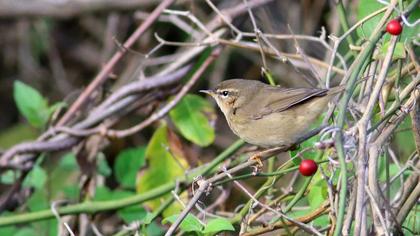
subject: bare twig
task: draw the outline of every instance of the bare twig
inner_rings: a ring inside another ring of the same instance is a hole
[[[62,126],[68,122],[74,115],[77,110],[81,108],[86,101],[91,95],[108,77],[116,63],[124,56],[127,50],[118,50],[113,56],[105,65],[103,68],[84,91],[72,105],[69,109],[58,122],[56,126]],[[127,40],[123,45],[124,48],[130,48],[136,41],[152,24],[159,16],[163,10],[171,4],[175,0],[163,0],[155,9],[150,15],[133,33]]]
[[[214,51],[211,56],[207,58],[197,71],[196,71],[192,77],[183,87],[180,92],[176,95],[174,99],[172,100],[161,109],[139,124],[128,129],[116,131],[117,130],[111,130],[107,131],[107,135],[112,137],[116,137],[120,138],[131,135],[137,132],[146,127],[155,121],[159,119],[168,113],[182,98],[190,89],[201,76],[210,64],[216,59],[219,54],[221,49],[217,47]]]

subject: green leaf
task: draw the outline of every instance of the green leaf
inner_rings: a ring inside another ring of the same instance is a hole
[[[313,224],[316,226],[320,227],[324,227],[324,226],[329,224],[330,223],[330,219],[328,215],[322,215],[320,216],[315,219],[314,218]]]
[[[66,153],[62,158],[59,163],[59,167],[63,169],[64,170],[70,171],[75,170],[78,166],[74,153],[70,152],[68,153]]]
[[[75,185],[69,185],[71,186],[66,186],[62,188],[62,190],[64,194],[67,199],[71,199],[75,200],[79,198],[80,196],[80,190],[79,186]]]
[[[410,27],[404,24],[403,26],[403,30],[400,36],[400,41],[404,43],[408,42],[406,41],[411,41],[416,39],[420,33],[420,27],[416,26]],[[420,8],[418,7],[416,7],[411,13],[408,18],[408,21],[412,23],[419,19],[420,19]]]
[[[162,124],[154,133],[147,147],[145,155],[148,167],[144,172],[137,183],[137,192],[142,193],[149,191],[157,187],[165,184],[174,182],[177,177],[184,175],[185,169],[188,169],[188,165],[184,159],[173,156],[169,149],[167,133],[168,132],[166,124]],[[157,208],[161,205],[161,201],[171,195],[167,194],[161,198],[163,199],[155,199],[146,203],[152,210]],[[165,209],[164,215],[174,214],[180,210],[179,205],[176,210],[173,205],[166,210]]]
[[[48,180],[48,187],[50,198],[51,199],[61,198],[64,194],[68,200],[75,200],[79,198],[80,188],[76,185],[79,181],[80,175],[80,169],[78,166],[74,153],[68,152],[63,155],[58,162],[53,164],[53,166],[49,165],[49,163],[44,163],[49,166],[48,173],[49,173]]]
[[[27,227],[26,227],[24,228],[22,228],[17,231],[14,235],[17,236],[32,236],[39,235],[39,231],[38,233],[35,229]]]
[[[321,204],[325,201],[326,197],[326,189],[327,187],[325,183],[324,182],[324,186],[318,185],[314,185],[311,187],[307,197],[308,197],[308,201],[310,206],[312,210],[315,209],[319,208]]]
[[[165,231],[155,222],[151,222],[151,223],[147,225],[146,229],[141,230],[144,231],[139,235],[156,236],[160,236],[164,235]]]
[[[386,6],[374,0],[359,0],[357,20],[360,20],[372,13]],[[366,22],[360,27],[357,30],[357,34],[362,38],[367,38],[371,35],[381,19],[385,13],[381,13],[372,18]],[[399,41],[403,43],[414,40],[420,32],[420,27],[410,27],[404,24],[403,27],[403,32],[401,33]],[[416,20],[420,18],[420,8],[416,8],[411,13],[409,17],[408,16],[408,21],[412,23],[416,21]],[[384,36],[385,41],[389,41],[391,35],[387,34]],[[391,19],[397,17],[395,10],[390,18]],[[407,0],[405,6],[407,6]],[[385,24],[384,30],[386,26]]]
[[[54,218],[52,219],[38,221],[31,223],[31,225],[35,230],[36,234],[33,234],[33,236],[44,235],[59,235],[58,232],[58,223],[57,219]]]
[[[37,165],[34,166],[34,167],[25,179],[23,183],[23,186],[28,187],[33,187],[36,189],[42,189],[47,179],[47,175],[45,171],[41,166]]]
[[[224,231],[233,231],[235,230],[233,226],[230,222],[230,221],[224,218],[217,218],[209,221],[205,227],[203,233],[213,235],[219,232]]]
[[[136,205],[134,206],[127,207],[117,211],[118,216],[122,219],[124,220],[124,222],[128,224],[134,221],[139,221],[145,218],[147,214],[147,212],[144,207]]]
[[[196,95],[188,94],[181,100],[175,108],[170,111],[170,116],[175,125],[179,130],[184,137],[190,141],[198,145],[203,146],[208,146],[213,142],[215,137],[215,133],[214,129],[210,124],[208,119],[204,112],[213,112],[212,108],[209,102],[203,98]]]
[[[0,235],[16,235],[16,232],[19,230],[15,227],[11,226],[7,227],[0,227]]]
[[[375,0],[360,0],[359,2],[357,14],[357,20],[360,20],[374,12],[384,7],[384,5],[380,3]],[[381,13],[372,18],[365,22],[362,26],[357,29],[357,34],[362,38],[366,38],[370,37],[371,34],[378,24],[381,18],[383,17],[384,13]]]
[[[403,43],[399,42],[397,42],[392,56],[392,60],[401,59],[407,58],[406,57],[406,51],[405,51]],[[384,59],[390,45],[390,41],[386,41],[381,47],[381,49],[379,54],[375,56],[375,59]]]
[[[108,177],[112,174],[112,170],[109,166],[105,156],[101,151],[97,156],[97,167],[98,173],[106,177]]]
[[[309,187],[309,191],[307,196],[309,205],[310,205],[312,211],[313,210],[318,209],[325,200],[326,200],[328,196],[327,187],[328,189],[327,183],[322,177],[321,173],[322,172],[318,171],[317,172],[313,177],[313,178]]]
[[[136,179],[137,174],[139,170],[145,163],[145,155],[146,147],[140,147],[138,148],[126,149],[118,154],[114,167],[114,170],[117,181],[124,187],[135,187]]]
[[[11,170],[7,170],[2,173],[1,172],[0,179],[0,183],[7,184],[13,184],[16,180],[18,177],[15,173],[15,172]]]
[[[180,229],[185,232],[200,232],[203,230],[203,226],[199,220],[193,215],[192,214],[188,214],[183,220],[180,225]],[[172,223],[173,224],[179,216],[180,215],[176,214],[163,219],[162,224]]]
[[[103,201],[112,200],[113,196],[113,194],[107,187],[103,186],[100,186],[96,188],[95,192],[94,201]]]
[[[44,126],[48,120],[49,114],[49,110],[47,100],[43,98],[39,92],[33,88],[19,81],[15,81],[14,86],[14,99],[19,111],[29,122],[32,125],[39,128]]]
[[[112,191],[108,188],[104,186],[100,186],[96,188],[94,200],[96,201],[100,201],[115,200],[124,198],[129,197],[135,195],[135,193],[130,191],[120,191],[118,190]]]
[[[123,219],[125,223],[130,223],[134,221],[141,220],[145,218],[147,214],[147,211],[142,206],[138,205],[134,205],[132,206],[126,207],[117,211],[118,216],[122,219]],[[107,188],[108,187],[101,186],[96,188],[94,200],[97,201],[101,201],[114,200],[126,198],[135,195],[135,193],[130,191],[112,191]]]
[[[36,211],[43,210],[47,208],[49,209],[50,208],[50,204],[47,199],[48,197],[48,192],[43,189],[37,189],[31,196],[28,200],[27,202],[28,208],[32,211]]]

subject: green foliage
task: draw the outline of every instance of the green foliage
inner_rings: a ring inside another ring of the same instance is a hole
[[[74,154],[70,152],[71,153],[67,153],[64,155],[63,156],[60,161],[59,166],[61,168],[64,170],[71,171],[76,169],[78,164],[77,163],[76,159]]]
[[[309,204],[312,210],[319,208],[322,203],[327,199],[327,188],[325,180],[320,180],[318,181],[310,187],[310,190],[307,196]]]
[[[186,161],[181,156],[173,156],[170,147],[167,134],[168,130],[166,124],[162,124],[154,133],[147,147],[145,155],[146,155],[146,160],[148,164],[148,168],[144,172],[137,184],[137,192],[142,193],[154,189],[159,186],[175,181],[176,177],[182,176],[188,167]],[[161,203],[161,199],[156,199],[147,203],[154,210],[159,207]],[[173,205],[164,212],[164,215],[176,213],[180,208]],[[167,196],[163,198],[169,197]]]
[[[122,219],[124,220],[124,222],[128,224],[132,222],[142,220],[146,216],[147,212],[144,207],[138,206],[130,206],[117,211],[118,216]]]
[[[27,202],[27,207],[32,211],[37,211],[50,208],[50,206],[48,200],[49,198],[48,193],[49,192],[44,189],[39,189],[33,193],[30,197]]]
[[[411,155],[415,149],[415,143],[412,130],[411,120],[409,116],[404,119],[404,120],[399,126],[397,130],[394,133],[393,140],[393,145],[395,145],[395,149],[397,152],[397,156],[407,157]]]
[[[43,127],[47,122],[51,114],[57,109],[65,105],[63,103],[59,103],[55,104],[50,107],[48,106],[48,102],[38,91],[31,87],[19,81],[15,81],[14,86],[14,99],[19,111],[28,121],[32,126],[39,128]]]
[[[140,168],[144,166],[145,162],[145,152],[147,148],[143,147],[136,148],[126,149],[119,153],[116,159],[114,166],[114,170],[115,176],[117,180],[122,186],[126,187],[135,188],[136,178],[137,174]]]
[[[117,210],[117,214],[126,224],[130,223],[134,221],[139,221],[145,219],[147,212],[144,207],[143,207],[139,205],[134,205],[132,206],[127,207]],[[112,191],[106,187],[102,186],[97,188],[95,193],[94,200],[97,201],[103,201],[120,199],[128,197],[135,195],[135,193],[130,191],[124,191],[116,190]]]
[[[0,183],[7,184],[13,184],[17,177],[15,173],[11,170],[7,170],[3,172],[2,172],[0,176]]]
[[[14,86],[14,98],[20,113],[29,121],[29,123],[35,127],[43,127],[46,123],[48,119],[49,115],[48,103],[37,90],[19,81],[15,81]]]
[[[357,14],[357,20],[360,20],[374,12],[386,6],[374,0],[360,0],[359,2]],[[364,23],[362,26],[357,29],[357,34],[358,34],[360,38],[367,38],[371,35],[378,24],[381,18],[383,17],[384,13],[381,13],[372,18]]]
[[[65,195],[66,199],[71,200],[75,200],[79,199],[80,189],[77,183],[79,179],[80,174],[80,170],[77,163],[75,155],[70,152],[63,155],[57,164],[49,165],[43,164],[49,167],[47,170],[49,175],[48,178],[48,183],[47,185],[50,192],[51,197],[60,196]]]
[[[47,179],[47,175],[45,171],[39,164],[35,165],[31,171],[25,179],[23,183],[23,186],[28,187],[33,187],[36,189],[42,189]]]
[[[39,235],[39,231],[38,234],[35,229],[29,227],[25,227],[25,228],[20,229],[13,235],[18,236],[30,236]]]
[[[403,224],[404,228],[405,226],[404,230],[403,230],[406,236],[411,236],[418,235],[418,232],[420,232],[420,213],[419,204],[417,204],[410,212],[407,217]]]
[[[180,229],[184,232],[194,232],[199,235],[215,235],[220,232],[225,231],[233,231],[235,230],[233,226],[230,221],[224,218],[216,218],[211,220],[206,224],[201,223],[200,220],[193,215],[189,213],[183,220],[180,225]],[[162,224],[172,223],[173,224],[180,215],[176,214],[163,219]]]
[[[321,227],[321,228],[325,226],[326,225],[330,224],[330,218],[327,214],[325,215],[320,216],[313,221],[315,226]]]
[[[215,218],[217,219],[213,219],[208,222],[203,231],[204,234],[214,235],[222,231],[233,231],[235,230],[233,226],[230,222],[230,221],[224,218]]]
[[[0,227],[0,235],[16,235],[16,233],[18,230],[17,228],[13,226],[8,226],[10,227]]]
[[[146,228],[142,230],[142,234],[139,235],[156,236],[160,236],[164,235],[165,231],[156,223],[154,222],[150,222],[152,223],[148,224]]]
[[[188,214],[183,220],[179,226],[182,231],[187,232],[200,232],[203,230],[204,226],[199,220],[198,218],[191,214]],[[180,215],[176,214],[163,219],[162,224],[172,223],[173,224],[179,216]]]
[[[214,129],[209,123],[209,121],[204,113],[209,113],[214,111],[212,107],[208,101],[201,97],[196,95],[188,94],[181,100],[175,108],[170,111],[170,116],[175,125],[179,130],[184,137],[190,141],[196,144],[204,147],[210,145],[214,141],[215,135]]]
[[[377,1],[371,0],[360,0],[359,2],[357,14],[357,20],[360,20],[374,12],[386,6]],[[363,24],[362,27],[357,28],[357,34],[362,38],[368,38],[373,32],[373,31],[379,23],[380,19],[383,17],[384,13],[380,13]],[[400,41],[404,43],[413,40],[420,31],[419,27],[410,27],[403,24],[403,31],[400,36]],[[411,22],[413,22],[420,18],[420,9],[416,8],[410,15],[407,19]],[[390,38],[389,34],[385,36],[385,41],[388,41]],[[394,12],[391,18],[394,18],[398,15]]]
[[[392,56],[392,60],[401,59],[407,58],[406,57],[406,52],[404,48],[404,44],[400,42],[397,42]],[[390,41],[388,41],[382,45],[378,55],[375,56],[375,59],[379,59],[383,60],[384,59],[390,45]]]
[[[404,43],[408,42],[406,41],[411,41],[416,39],[420,33],[420,28],[418,25],[411,27],[404,25],[403,26],[403,30],[400,37],[400,41]],[[408,21],[412,23],[419,19],[420,19],[420,8],[418,7],[413,10],[408,18]]]
[[[316,155],[316,151],[312,150],[306,151],[302,153],[299,153],[303,150],[307,148],[313,147],[315,144],[319,139],[319,137],[315,136],[314,136],[300,144],[298,148],[292,151],[290,151],[290,156],[293,157],[297,157],[298,153],[300,155],[298,158],[293,158],[292,161],[294,164],[295,165],[299,165],[302,159],[300,158],[299,157],[301,157],[304,159],[313,159]]]

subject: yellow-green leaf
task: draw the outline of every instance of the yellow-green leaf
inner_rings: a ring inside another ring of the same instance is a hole
[[[168,130],[166,124],[162,124],[154,133],[147,147],[145,155],[148,168],[144,171],[143,175],[139,177],[137,184],[137,192],[142,193],[149,191],[159,186],[175,181],[177,177],[184,175],[185,170],[189,168],[185,160],[181,157],[175,157],[173,156],[169,146],[167,134]],[[150,201],[146,203],[152,210],[158,208],[161,204],[162,200],[166,199],[171,194],[167,194],[161,198]],[[164,212],[164,216],[177,213],[182,208],[174,205]]]
[[[219,232],[224,231],[234,231],[235,229],[228,219],[222,218],[217,218],[210,220],[205,227],[205,228],[203,231],[204,234],[213,235],[214,235]]]
[[[175,125],[183,136],[190,141],[198,145],[203,146],[207,146],[211,144],[214,140],[215,136],[214,128],[210,124],[208,119],[204,112],[214,112],[209,102],[201,97],[196,95],[188,94],[181,100],[175,108],[170,111],[170,116]]]
[[[203,226],[199,220],[194,215],[190,214],[188,214],[182,221],[180,225],[181,230],[185,232],[201,232],[203,228]],[[169,216],[162,220],[162,223],[165,224],[170,223],[174,223],[177,219],[180,216],[177,214],[175,215]]]

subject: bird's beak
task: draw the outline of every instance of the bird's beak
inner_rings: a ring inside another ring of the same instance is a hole
[[[199,92],[208,94],[212,96],[216,93],[212,90],[199,90]]]

